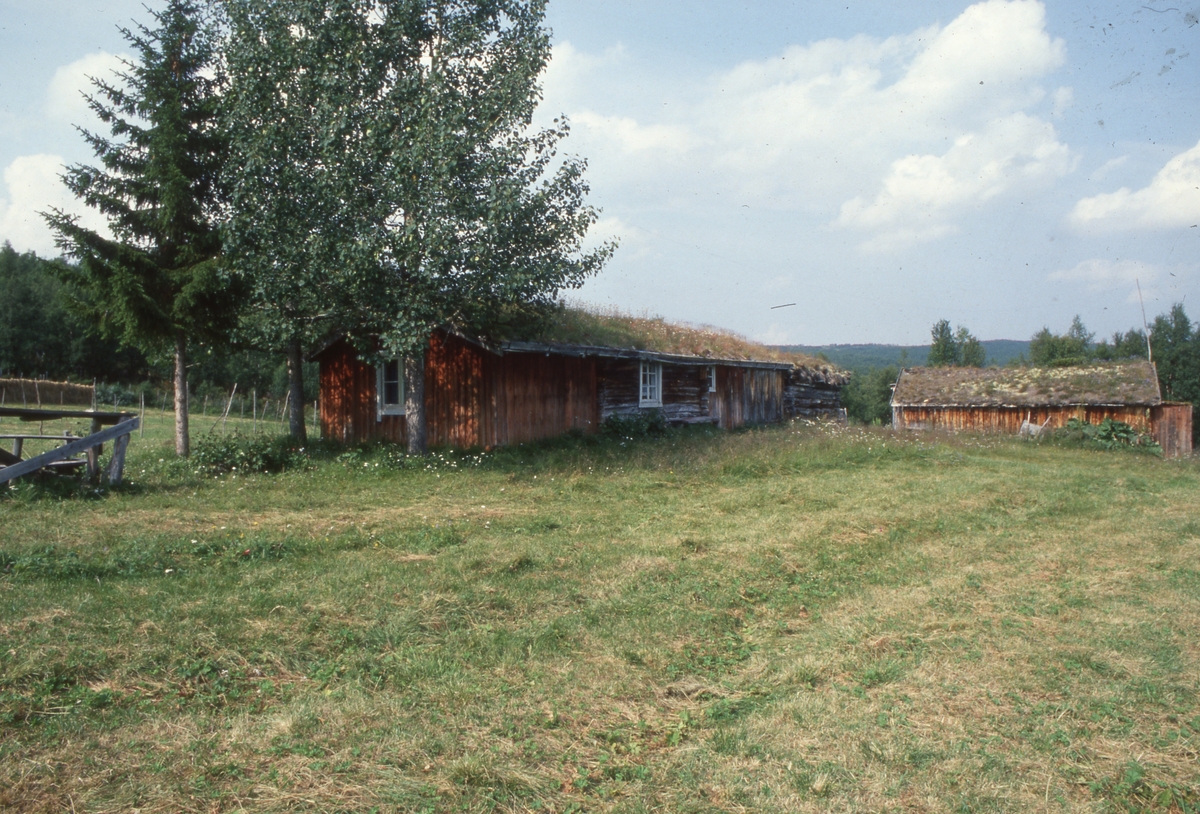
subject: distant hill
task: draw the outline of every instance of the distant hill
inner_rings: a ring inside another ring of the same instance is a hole
[[[890,365],[902,366],[921,366],[926,363],[930,349],[929,345],[915,346],[905,346],[878,344],[842,344],[838,345],[814,346],[797,345],[779,346],[782,351],[798,352],[814,356],[821,355],[837,366],[850,371],[862,371]],[[983,340],[988,365],[1002,366],[1023,355],[1027,357],[1030,343],[1025,340]]]

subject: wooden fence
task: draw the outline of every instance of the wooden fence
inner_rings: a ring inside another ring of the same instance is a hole
[[[95,388],[91,385],[86,385],[30,379],[0,378],[0,406],[17,407],[32,407],[75,406],[90,407],[94,406]]]

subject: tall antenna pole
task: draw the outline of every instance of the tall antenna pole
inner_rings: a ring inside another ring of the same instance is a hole
[[[1147,347],[1148,361],[1153,362],[1149,328],[1146,319],[1143,297],[1140,288],[1140,281],[1135,277],[1135,283],[1137,287],[1143,320],[1144,331]]]

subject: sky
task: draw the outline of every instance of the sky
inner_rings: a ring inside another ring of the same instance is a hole
[[[553,56],[545,74],[539,124],[565,113],[572,125],[562,151],[588,158],[591,203],[602,211],[590,241],[617,240],[620,246],[605,270],[570,297],[577,301],[729,329],[769,343],[926,343],[937,319],[965,326],[981,338],[1027,338],[1043,327],[1062,333],[1077,313],[1099,338],[1143,324],[1138,287],[1149,319],[1182,301],[1200,319],[1200,0],[1159,2],[995,0],[980,2],[845,0],[839,2],[603,0],[551,0],[546,23],[553,32]],[[106,76],[128,49],[117,27],[148,18],[141,0],[0,0],[0,240],[53,257],[54,242],[37,213],[52,206],[79,211],[57,178],[63,165],[92,160],[75,126],[97,127],[80,95],[90,76]]]

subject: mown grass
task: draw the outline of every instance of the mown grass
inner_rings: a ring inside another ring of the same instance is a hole
[[[1014,811],[1194,811],[1198,808],[1200,541],[1196,463],[986,439],[901,437],[882,431],[794,426],[725,434],[698,429],[647,439],[580,439],[478,455],[440,455],[415,465],[386,449],[322,453],[306,468],[273,475],[205,477],[169,456],[165,431],[152,421],[146,439],[133,439],[127,487],[89,492],[26,484],[0,499],[0,808],[23,811]]]

